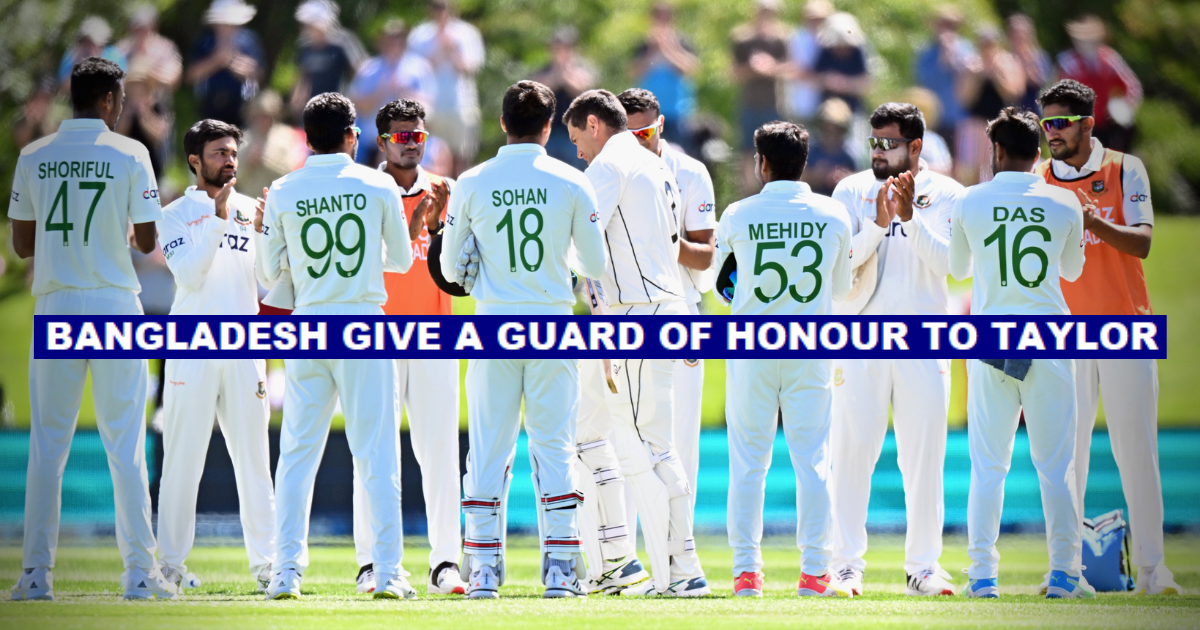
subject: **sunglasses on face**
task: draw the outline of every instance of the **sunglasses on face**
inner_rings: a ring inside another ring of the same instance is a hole
[[[912,141],[909,139],[900,139],[880,138],[872,136],[868,138],[869,147],[873,150],[877,148],[885,152],[908,143]]]
[[[653,137],[658,131],[659,123],[656,122],[648,126],[637,129],[631,129],[630,132],[637,137],[643,140],[648,140]]]
[[[417,130],[413,131],[403,131],[390,133],[380,134],[380,137],[385,139],[394,144],[407,144],[410,142],[417,144],[421,144],[425,142],[428,136],[426,131]]]
[[[1075,115],[1073,116],[1057,116],[1042,118],[1040,123],[1045,131],[1060,130],[1071,127],[1076,122],[1088,116]]]

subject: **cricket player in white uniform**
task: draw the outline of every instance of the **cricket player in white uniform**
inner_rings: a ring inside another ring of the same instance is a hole
[[[943,496],[943,467],[947,436],[947,416],[950,399],[950,359],[876,359],[844,358],[834,360],[835,421],[832,428],[833,468],[832,474],[834,570],[843,586],[859,596],[863,589],[864,556],[868,545],[866,526],[872,475],[886,436],[891,408],[904,491],[907,522],[904,569],[907,575],[906,595],[954,595],[954,588],[939,564],[944,519]],[[884,103],[871,114],[871,168],[839,181],[832,196],[847,207],[854,239],[853,268],[876,265],[875,291],[864,300],[839,302],[834,309],[845,315],[946,315],[949,311],[946,279],[951,210],[964,188],[954,180],[930,170],[921,157],[925,124],[919,108],[907,103]],[[889,178],[895,178],[913,203],[898,206],[895,216],[887,212],[886,200],[877,193]]]
[[[310,99],[302,116],[308,143],[314,152],[302,168],[273,182],[266,203],[259,263],[267,282],[278,282],[285,264],[291,269],[296,315],[382,315],[381,305],[386,301],[383,270],[404,273],[412,264],[411,244],[398,190],[389,175],[354,163],[358,140],[353,103],[339,93],[323,93]],[[339,397],[345,417],[347,438],[370,503],[374,541],[372,553],[377,585],[374,598],[412,598],[417,596],[401,572],[402,542],[399,466],[399,412],[394,361],[386,359],[286,359],[287,380],[276,482],[276,558],[268,599],[299,598],[301,577],[308,564],[307,541],[309,508],[335,404]]]
[[[74,118],[61,123],[59,131],[25,146],[17,161],[9,209],[14,249],[21,258],[37,256],[32,289],[38,315],[141,315],[140,288],[129,253],[130,245],[145,254],[154,250],[155,222],[162,218],[157,187],[146,147],[111,131],[122,111],[124,74],[115,63],[90,56],[72,69],[71,92]],[[106,451],[114,488],[117,544],[125,567],[121,580],[125,599],[172,598],[178,590],[156,568],[145,450],[145,408],[148,372],[145,359],[34,359],[31,347],[30,362],[31,433],[25,497],[23,573],[12,591],[12,599],[54,599],[53,574],[58,541],[62,480],[88,370],[92,371],[97,425]]]
[[[427,594],[465,594],[465,584],[460,578],[459,556],[461,545],[460,515],[461,477],[459,466],[459,359],[431,358],[397,358],[398,398],[408,413],[411,444],[422,473],[421,477],[430,550]],[[384,273],[388,299],[383,308],[385,314],[396,316],[451,316],[451,296],[437,288],[428,269],[430,240],[444,216],[452,179],[427,172],[420,165],[426,149],[425,108],[418,102],[400,98],[383,105],[376,114],[376,146],[385,160],[378,168],[393,178],[403,200],[415,264],[406,274]],[[353,496],[353,529],[355,552],[359,569],[355,584],[359,592],[373,592],[375,585],[371,548],[370,510],[361,479],[355,474]]]
[[[1082,578],[1079,556],[1081,542],[1074,469],[1077,411],[1075,395],[1075,365],[1072,359],[1010,359],[992,361],[968,360],[968,432],[972,469],[968,501],[969,583],[964,592],[968,597],[998,597],[999,555],[995,547],[1001,524],[1005,477],[1010,469],[1014,439],[1023,410],[1034,464],[1038,472],[1047,531],[1051,573],[1047,596],[1053,598],[1095,597],[1094,591]],[[950,273],[959,280],[974,276],[971,311],[975,315],[1069,315],[1059,280],[1078,279],[1084,264],[1084,237],[1082,209],[1074,194],[1050,185],[1031,171],[1039,156],[1040,133],[1036,114],[1010,107],[988,124],[987,133],[992,143],[994,180],[969,188],[953,210],[949,259]],[[1044,347],[1036,328],[1021,331],[1010,347]]]
[[[591,471],[598,486],[595,522],[583,528],[588,550],[604,560],[590,563],[591,590],[611,592],[630,582],[637,584],[621,591],[631,595],[658,593],[679,596],[699,596],[711,593],[694,547],[692,531],[691,488],[683,464],[674,447],[674,361],[666,359],[629,359],[616,362],[614,375],[620,393],[609,391],[594,360],[581,365],[583,384],[578,437],[581,466]],[[616,96],[604,90],[590,90],[577,97],[562,117],[573,142],[589,165],[585,172],[596,191],[609,262],[601,284],[613,313],[625,315],[687,315],[688,311],[678,265],[680,222],[683,208],[675,178],[663,159],[641,147],[636,137],[627,130],[627,115]],[[645,580],[636,557],[625,510],[622,481],[629,486],[641,522],[654,581]],[[619,474],[614,475],[613,462],[619,462]]]
[[[1151,307],[1141,260],[1150,254],[1154,219],[1148,176],[1140,158],[1105,148],[1092,135],[1095,94],[1091,88],[1072,80],[1062,80],[1049,88],[1038,97],[1045,117],[1042,123],[1053,159],[1040,164],[1037,170],[1048,183],[1078,194],[1085,205],[1084,219],[1087,238],[1085,269],[1078,280],[1063,285],[1063,293],[1072,314],[1123,316],[1150,314]],[[1080,517],[1085,517],[1084,504],[1090,458],[1091,437],[1102,390],[1107,426],[1129,511],[1132,564],[1138,567],[1136,591],[1145,594],[1180,594],[1182,590],[1165,564],[1162,526],[1164,513],[1157,443],[1158,363],[1153,359],[1076,359],[1076,374],[1079,415],[1076,452],[1076,476]]]
[[[831,359],[732,359],[727,361],[726,408],[730,444],[729,539],[734,555],[735,596],[762,596],[763,582],[761,544],[766,472],[770,465],[778,416],[780,412],[797,484],[797,544],[802,554],[798,596],[850,597],[852,593],[840,587],[831,569],[830,432],[834,407]],[[785,122],[770,122],[755,131],[755,176],[765,185],[760,193],[727,207],[718,229],[718,249],[723,277],[741,263],[733,296],[732,315],[831,315],[834,301],[850,291],[851,231],[844,206],[830,198],[812,193],[808,185],[799,181],[808,155],[808,133],[801,126]],[[762,345],[774,339],[785,343],[788,329],[777,325],[771,337],[766,327],[755,336]]]
[[[645,89],[633,88],[617,95],[628,116],[628,127],[641,145],[662,158],[674,176],[679,188],[682,207],[679,260],[679,271],[690,315],[700,315],[701,295],[712,290],[715,278],[714,262],[717,221],[715,210],[715,196],[711,178],[704,164],[661,139],[665,122],[660,110],[660,105],[654,94]],[[690,506],[694,514],[699,463],[699,442],[704,379],[704,361],[700,357],[675,361],[674,381],[674,421],[675,447],[682,461],[693,492],[689,494]],[[635,523],[634,517],[628,517],[628,523]]]
[[[449,203],[440,262],[443,275],[453,279],[459,254],[472,235],[478,247],[479,268],[472,292],[480,315],[571,315],[575,301],[567,252],[574,246],[581,273],[591,278],[603,274],[605,263],[603,237],[598,225],[596,198],[586,178],[573,168],[546,155],[544,147],[550,133],[556,102],[549,88],[533,81],[522,81],[507,89],[502,103],[502,124],[508,140],[495,157],[463,174]],[[505,509],[523,399],[533,481],[538,497],[538,517],[542,556],[541,571],[546,597],[587,597],[587,591],[579,579],[587,576],[577,522],[577,508],[583,501],[575,471],[575,417],[579,401],[579,374],[575,359],[515,359],[469,360],[466,378],[469,444],[462,508],[467,517],[462,566],[469,598],[495,598],[504,580]]]
[[[168,580],[185,587],[199,586],[199,580],[187,570],[186,560],[194,543],[197,495],[216,416],[235,470],[242,528],[252,576],[263,594],[269,584],[274,556],[274,502],[268,442],[269,404],[266,398],[265,360],[242,358],[167,359],[163,425],[164,455],[159,498],[158,535],[161,571]],[[253,226],[256,215],[255,200],[235,192],[241,131],[232,125],[212,119],[198,122],[184,135],[184,148],[190,169],[197,175],[197,185],[186,189],[184,196],[164,208],[158,239],[177,285],[171,315],[256,315],[259,309],[256,252],[260,235]]]

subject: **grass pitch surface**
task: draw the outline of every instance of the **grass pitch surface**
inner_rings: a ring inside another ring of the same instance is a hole
[[[1094,601],[1048,601],[1035,594],[1048,562],[1043,535],[1002,537],[1001,599],[981,601],[957,597],[922,599],[904,597],[903,538],[873,536],[864,596],[851,599],[801,599],[795,596],[799,555],[788,538],[770,538],[764,546],[766,597],[760,600],[730,596],[732,554],[722,538],[701,539],[699,548],[715,596],[698,600],[593,597],[586,600],[542,600],[535,540],[510,540],[507,579],[499,601],[467,601],[459,596],[425,596],[426,549],[409,544],[404,562],[421,597],[415,601],[377,601],[355,592],[353,579],[357,571],[352,548],[344,545],[313,546],[300,601],[265,602],[255,593],[241,547],[196,547],[188,567],[203,580],[203,586],[172,602],[124,602],[119,599],[120,558],[114,547],[65,547],[60,549],[55,576],[57,602],[3,602],[0,606],[0,627],[60,629],[157,628],[319,628],[323,630],[374,628],[599,628],[689,628],[829,627],[834,628],[926,627],[935,628],[1191,628],[1200,627],[1200,596],[1151,597],[1103,593]],[[1167,558],[1180,584],[1191,593],[1200,590],[1200,537],[1169,538]],[[943,563],[961,588],[966,579],[957,570],[967,564],[964,538],[947,538]],[[0,578],[6,586],[16,582],[20,563],[20,548],[0,548]]]

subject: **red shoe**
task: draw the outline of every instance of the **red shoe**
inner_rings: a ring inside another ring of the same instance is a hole
[[[756,572],[744,572],[735,579],[734,589],[735,596],[744,597],[763,597],[763,574]]]
[[[830,571],[823,576],[813,576],[803,573],[798,587],[798,595],[802,597],[811,596],[834,597],[852,597],[852,593],[842,588],[838,583]]]

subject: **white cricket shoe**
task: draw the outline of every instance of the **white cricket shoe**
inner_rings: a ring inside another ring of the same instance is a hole
[[[443,562],[430,572],[430,582],[427,588],[427,594],[447,595],[456,594],[462,595],[466,593],[467,585],[460,577],[460,568],[457,563]]]
[[[949,581],[950,575],[939,567],[925,569],[914,574],[908,574],[905,594],[909,596],[952,596],[956,594],[955,588]]]
[[[1140,595],[1183,595],[1183,590],[1174,580],[1169,570],[1161,566],[1161,573],[1159,568],[1145,569],[1139,569],[1134,593]]]
[[[376,599],[415,599],[418,595],[404,576],[396,576],[385,580],[381,588],[375,589],[373,597]]]
[[[266,599],[273,600],[298,599],[301,594],[300,588],[301,580],[301,576],[294,568],[289,568],[276,572],[268,587],[266,594]]]
[[[193,573],[189,572],[183,575],[164,563],[160,563],[159,568],[164,578],[169,582],[175,585],[177,590],[182,593],[183,589],[193,589],[198,588],[201,584],[201,580]]]
[[[25,568],[18,582],[11,588],[11,599],[15,601],[26,600],[43,600],[50,601],[54,600],[52,571],[48,568],[41,567],[37,568]]]
[[[620,594],[629,587],[649,582],[650,576],[636,556],[631,554],[618,559],[604,561],[602,572],[597,578],[587,580],[587,587],[589,594]]]
[[[664,592],[658,592],[653,581],[649,580],[625,589],[619,593],[624,596],[656,596],[660,595],[666,597],[700,597],[710,595],[712,590],[707,583],[706,579],[703,575],[693,578],[685,578],[672,581]]]
[[[261,594],[265,594],[269,587],[272,574],[272,569],[271,565],[268,565],[260,570],[256,577],[257,592]]]
[[[560,560],[550,559],[544,578],[544,584],[546,588],[542,598],[572,598],[579,597],[586,598],[588,593],[584,586],[580,583],[570,560]]]
[[[861,596],[864,589],[863,584],[864,572],[858,569],[847,566],[840,570],[837,574],[839,584],[845,589],[850,591],[853,596]]]
[[[358,593],[363,594],[373,593],[376,588],[376,581],[372,564],[362,566],[356,579],[356,589]]]
[[[493,599],[498,598],[499,578],[494,567],[487,565],[483,565],[477,570],[471,573],[470,581],[467,587],[467,596],[471,599]]]
[[[155,566],[149,572],[135,567],[126,570],[121,580],[124,587],[123,599],[128,600],[141,600],[154,598],[165,599],[173,599],[178,595],[179,591],[178,587],[164,577],[159,567]]]

